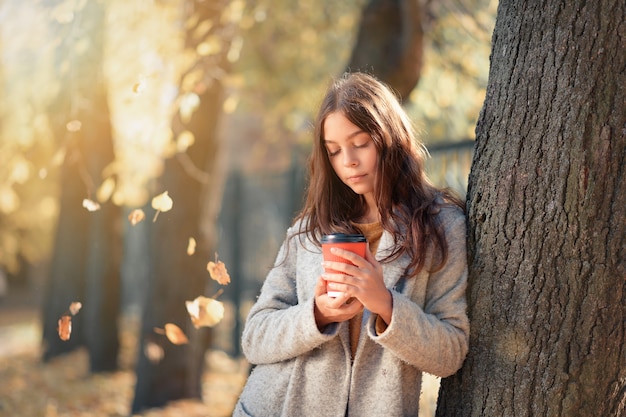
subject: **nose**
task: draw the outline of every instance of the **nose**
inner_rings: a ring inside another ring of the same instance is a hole
[[[358,158],[357,158],[355,153],[351,150],[346,150],[343,154],[343,163],[345,167],[353,167],[358,165]]]

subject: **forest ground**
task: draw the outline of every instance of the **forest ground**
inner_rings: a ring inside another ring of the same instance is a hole
[[[121,348],[118,371],[91,375],[88,370],[88,357],[86,351],[80,350],[57,358],[47,363],[41,361],[41,322],[38,300],[30,294],[19,290],[0,300],[0,417],[128,417],[130,413],[135,379],[134,370],[134,359],[136,352],[138,321],[127,316],[121,320]],[[215,350],[207,353],[207,367],[203,380],[203,400],[184,400],[173,402],[164,408],[148,410],[139,415],[147,417],[226,417],[231,415],[233,407],[247,376],[248,366],[244,359],[234,359],[221,351]],[[420,417],[433,416],[439,381],[435,378],[425,374],[421,404]]]

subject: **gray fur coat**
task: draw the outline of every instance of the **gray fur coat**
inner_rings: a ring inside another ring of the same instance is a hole
[[[444,227],[449,247],[448,261],[437,273],[427,273],[429,262],[415,277],[402,277],[409,260],[407,256],[383,265],[384,279],[393,296],[393,310],[391,323],[381,334],[376,333],[376,316],[365,309],[358,347],[353,362],[351,356],[348,322],[334,323],[326,327],[323,333],[318,330],[314,317],[314,290],[317,279],[323,273],[321,249],[304,237],[286,240],[279,252],[276,264],[267,277],[257,301],[250,311],[242,336],[243,351],[249,362],[256,365],[245,386],[234,411],[234,416],[273,417],[343,417],[418,416],[422,371],[443,377],[454,374],[462,365],[468,350],[469,328],[465,297],[467,273],[465,217],[458,208],[444,206],[438,214]],[[375,257],[382,259],[393,243],[391,234],[384,232]],[[296,225],[288,230],[288,236],[298,229]],[[427,260],[433,257],[430,249]]]

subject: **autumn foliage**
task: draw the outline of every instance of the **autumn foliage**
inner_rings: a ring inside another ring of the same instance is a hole
[[[186,309],[195,328],[206,327],[212,327],[218,324],[224,317],[225,308],[222,302],[215,299],[222,293],[221,289],[212,297],[207,297],[200,295],[191,301],[186,301]],[[66,341],[70,339],[72,328],[72,317],[78,313],[83,305],[79,302],[73,302],[68,309],[58,320],[58,333],[61,340]],[[215,261],[207,262],[207,270],[211,279],[222,285],[229,285],[231,279],[224,263],[218,259],[219,255],[215,254]],[[165,323],[163,328],[155,328],[153,332],[163,335],[172,343],[176,345],[187,344],[189,340],[182,329],[173,323]],[[152,207],[156,212],[152,222],[156,222],[160,212],[167,212],[173,208],[173,199],[165,191],[152,199]],[[163,351],[161,346],[147,340],[144,354],[153,362],[159,362],[163,357]],[[145,214],[142,209],[133,209],[127,219],[133,227],[145,219]],[[101,205],[89,199],[83,199],[83,207],[92,213],[101,209]],[[196,239],[190,236],[186,254],[190,256],[195,255],[196,245]]]

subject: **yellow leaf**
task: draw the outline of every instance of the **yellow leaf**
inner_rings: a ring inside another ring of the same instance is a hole
[[[131,224],[134,226],[138,223],[144,220],[145,216],[145,214],[142,209],[135,209],[129,214],[128,218]]]
[[[239,100],[240,99],[236,96],[230,96],[224,101],[223,105],[223,109],[226,114],[232,114],[236,110]]]
[[[72,120],[66,124],[66,129],[70,132],[76,132],[80,130],[82,126],[82,123],[78,120]]]
[[[64,162],[66,153],[66,148],[60,148],[55,154],[52,159],[51,164],[53,166],[57,167],[61,165]]]
[[[152,200],[152,207],[156,210],[158,210],[162,212],[166,212],[170,210],[173,206],[173,200],[169,196],[167,190],[161,194],[156,196]]]
[[[230,277],[226,269],[225,264],[221,261],[217,260],[217,255],[216,257],[216,262],[210,261],[207,265],[207,269],[212,279],[216,281],[221,285],[226,285],[230,283]]]
[[[190,256],[194,254],[195,253],[196,245],[196,240],[192,237],[190,237],[189,240],[187,250],[187,254]]]
[[[69,310],[71,314],[71,315],[75,315],[79,312],[82,307],[82,303],[78,302],[74,302],[70,304]]]
[[[167,323],[164,327],[165,327],[165,334],[170,342],[176,345],[186,344],[188,343],[188,339],[182,330],[176,325],[171,323]]]
[[[152,363],[156,364],[160,362],[164,357],[164,353],[163,348],[159,345],[151,341],[147,341],[144,345],[144,354]]]
[[[203,327],[212,327],[219,323],[224,318],[224,308],[223,303],[214,299],[202,296],[198,296],[194,301],[186,301],[186,307],[193,324],[196,328]]]
[[[111,177],[109,177],[101,184],[96,193],[97,199],[101,204],[109,200],[115,189],[115,180]]]
[[[100,210],[101,207],[100,204],[92,200],[88,199],[84,199],[82,204],[84,208],[85,208],[89,211],[92,212]]]
[[[194,111],[199,107],[200,103],[200,99],[198,95],[192,92],[186,94],[181,98],[179,108],[179,112],[181,116],[182,121],[185,123],[189,122]]]
[[[29,179],[30,175],[30,171],[31,171],[29,163],[24,158],[20,158],[14,163],[13,168],[11,174],[10,172],[9,182],[14,183],[23,184]]]
[[[17,211],[20,205],[20,200],[19,196],[12,187],[0,186],[0,213],[9,214]]]
[[[166,212],[170,210],[173,206],[173,200],[169,196],[167,190],[161,194],[157,196],[152,199],[152,207],[157,211],[153,219],[153,222],[156,221],[159,212]]]
[[[210,36],[206,38],[204,42],[200,43],[196,48],[197,55],[204,56],[214,55],[218,53],[222,50],[222,40],[217,36]]]
[[[177,152],[181,153],[186,152],[188,148],[194,144],[195,138],[192,132],[185,130],[179,134],[176,143]]]

